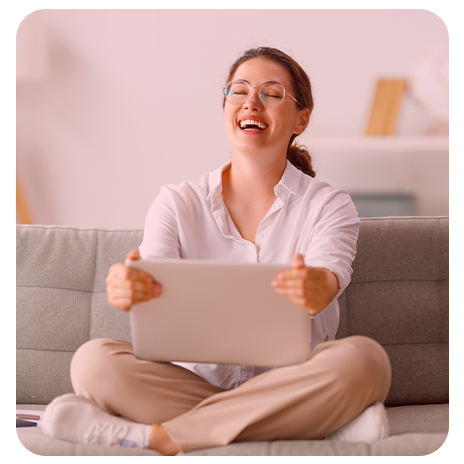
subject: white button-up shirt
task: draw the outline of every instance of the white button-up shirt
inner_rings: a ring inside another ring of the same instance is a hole
[[[304,256],[306,266],[326,268],[338,277],[339,290],[334,300],[321,313],[309,318],[311,325],[311,341],[312,349],[321,342],[334,339],[339,324],[339,309],[337,298],[350,282],[359,228],[359,221],[356,210],[348,193],[303,173],[287,161],[287,166],[281,179],[274,189],[276,200],[258,227],[255,243],[242,238],[231,218],[224,203],[222,193],[222,173],[230,167],[230,162],[196,181],[187,181],[180,184],[164,186],[150,208],[146,218],[143,241],[140,247],[141,259],[167,258],[182,259],[198,259],[250,263],[290,264],[292,258],[297,252]],[[211,383],[226,389],[234,388],[256,375],[271,368],[261,367],[178,362],[174,363],[190,370]]]

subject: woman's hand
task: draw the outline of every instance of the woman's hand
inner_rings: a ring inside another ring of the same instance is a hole
[[[305,267],[303,256],[297,253],[292,260],[292,268],[281,272],[272,283],[276,292],[280,294],[285,295],[293,302],[305,308],[310,316],[314,316],[324,309],[333,300],[337,293],[338,289],[338,280],[335,274],[328,270],[323,268]]]
[[[151,276],[141,271],[128,267],[121,263],[118,263],[111,266],[107,277],[105,281],[107,286],[108,302],[113,306],[122,311],[129,311],[132,305],[138,303],[159,297],[161,290],[160,284],[156,283]],[[138,250],[132,250],[127,254],[126,258],[132,260],[141,259]]]

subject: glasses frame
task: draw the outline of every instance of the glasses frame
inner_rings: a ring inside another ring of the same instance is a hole
[[[272,83],[278,85],[284,90],[284,96],[280,101],[278,105],[272,106],[268,106],[261,98],[261,89],[265,86],[269,84],[267,83],[263,84],[259,89],[256,87],[251,85],[248,81],[244,80],[232,80],[227,85],[223,87],[222,91],[225,98],[228,102],[234,105],[243,105],[249,98],[253,89],[258,90],[258,96],[262,104],[267,107],[277,107],[281,105],[287,95],[291,97],[299,106],[303,106],[295,97],[288,93],[283,85],[279,83]],[[229,100],[226,94],[226,89],[233,83],[243,83],[247,84],[249,88],[249,92],[245,100],[241,103],[235,103]]]

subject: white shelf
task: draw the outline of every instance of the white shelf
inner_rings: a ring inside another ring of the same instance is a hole
[[[374,152],[445,152],[449,151],[449,136],[347,136],[343,137],[337,136],[314,136],[306,135],[304,144],[308,147],[309,151],[319,151]]]

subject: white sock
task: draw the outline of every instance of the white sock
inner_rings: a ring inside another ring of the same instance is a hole
[[[378,402],[368,408],[355,418],[326,437],[326,439],[348,442],[364,442],[370,444],[389,436],[389,423],[385,408],[382,403]]]
[[[42,428],[45,435],[58,439],[75,443],[92,444],[97,444],[110,446],[114,445],[138,448],[148,448],[150,426],[132,422],[126,419],[108,414],[100,409],[91,401],[83,397],[71,394],[67,394],[56,398],[46,407],[42,422]]]

